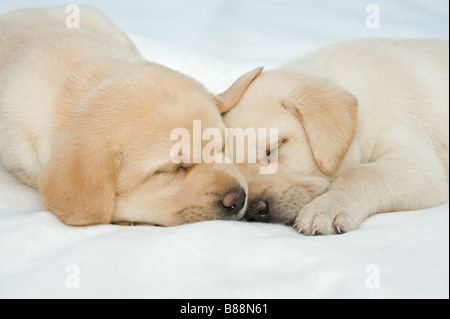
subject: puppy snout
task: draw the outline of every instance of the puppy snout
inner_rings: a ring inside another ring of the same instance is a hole
[[[244,207],[246,202],[246,198],[247,194],[243,188],[239,187],[232,190],[227,193],[226,193],[221,202],[221,205],[223,209],[224,210],[229,214],[238,214]]]
[[[248,221],[265,222],[269,222],[270,217],[269,212],[270,214],[270,206],[268,201],[264,199],[257,199],[250,204],[248,209],[245,214],[244,218]]]

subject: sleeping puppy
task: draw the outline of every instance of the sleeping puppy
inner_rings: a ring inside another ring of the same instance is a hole
[[[162,66],[143,61],[131,41],[104,16],[94,8],[81,6],[81,28],[67,28],[65,8],[19,10],[0,17],[0,162],[23,183],[39,190],[44,206],[63,222],[70,225],[87,225],[113,223],[127,224],[140,223],[168,226],[214,219],[242,219],[247,203],[247,183],[234,164],[190,164],[186,161],[175,164],[169,155],[174,142],[170,138],[173,128],[192,128],[193,119],[202,121],[203,126],[225,129],[220,112],[234,106],[248,85],[261,71],[257,70],[243,76],[227,91],[217,96],[212,95],[201,84],[186,76]]]
[[[375,40],[367,39],[328,46],[282,67],[262,74],[251,85],[235,108],[224,116],[226,127],[255,128],[279,128],[278,147],[267,145],[252,146],[266,149],[269,161],[278,161],[278,171],[272,175],[260,175],[256,164],[239,164],[249,183],[249,208],[245,219],[294,225],[304,235],[335,234],[357,229],[366,218],[377,213],[421,209],[442,204],[448,201],[449,155],[449,51],[447,42],[434,40]]]

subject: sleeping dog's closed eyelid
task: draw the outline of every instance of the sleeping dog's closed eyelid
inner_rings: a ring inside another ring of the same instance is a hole
[[[280,146],[286,143],[287,143],[288,139],[286,138],[280,138],[277,143],[275,148],[271,149],[271,143],[269,142],[266,147],[266,155],[269,156],[270,156],[271,152],[272,152],[276,149],[279,149]]]
[[[196,165],[194,164],[196,163],[178,163],[180,164],[175,164],[169,165],[162,167],[154,172],[155,173],[150,174],[147,178],[155,174],[177,174],[185,172],[189,169]]]
[[[147,178],[151,177],[153,175],[163,174],[167,174],[172,173],[178,170],[179,168],[178,164],[177,166],[165,166],[160,168],[156,170],[152,173],[147,176]]]

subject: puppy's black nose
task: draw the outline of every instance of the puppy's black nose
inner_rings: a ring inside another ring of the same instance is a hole
[[[245,214],[244,218],[249,221],[264,222],[269,222],[270,216],[269,217],[270,209],[269,203],[267,200],[263,199],[257,199],[250,204],[248,209]]]
[[[230,214],[235,214],[239,213],[242,209],[244,207],[246,198],[246,194],[245,190],[240,187],[232,190],[227,193],[226,194],[223,198],[221,202],[221,207],[222,205],[223,210]]]

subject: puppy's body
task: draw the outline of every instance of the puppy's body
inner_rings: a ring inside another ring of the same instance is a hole
[[[418,209],[442,204],[448,201],[449,151],[448,42],[429,40],[361,40],[329,46],[276,70],[263,73],[251,86],[241,101],[225,118],[227,126],[248,127],[278,127],[286,145],[280,145],[279,171],[276,175],[263,177],[253,173],[247,164],[241,168],[249,180],[250,202],[267,198],[271,210],[269,214],[264,210],[266,221],[293,223],[305,234],[330,234],[356,229],[364,219],[373,214],[383,212]],[[302,184],[302,193],[295,193],[303,200],[297,200],[298,206],[280,210],[292,196],[281,196]],[[260,211],[253,209],[250,214],[258,221]],[[271,180],[278,186],[270,189]],[[312,184],[306,180],[316,178]],[[259,186],[263,179],[265,187]]]
[[[121,65],[141,62],[142,60],[129,39],[99,12],[92,7],[82,7],[82,29],[70,29],[65,26],[65,8],[48,9],[30,9],[11,12],[0,18],[0,109],[1,113],[0,132],[0,157],[5,166],[12,170],[23,183],[38,189],[40,173],[50,159],[53,143],[56,136],[66,128],[67,122],[82,98],[94,87],[106,78]]]
[[[336,85],[349,92],[358,99],[358,128],[356,137],[352,147],[339,167],[338,173],[358,163],[374,162],[379,155],[393,151],[392,146],[399,153],[408,154],[407,150],[397,148],[411,144],[415,149],[421,147],[421,140],[441,158],[440,168],[444,168],[448,178],[448,116],[449,112],[448,101],[448,43],[443,41],[425,40],[365,40],[330,46],[315,53],[286,65],[287,68],[309,76],[329,79]],[[434,175],[443,178],[443,174]]]
[[[174,128],[192,128],[192,120],[201,120],[204,127],[224,128],[219,110],[225,110],[235,105],[247,86],[262,70],[257,70],[241,77],[229,90],[217,96],[212,95],[197,81],[165,67],[142,60],[130,40],[96,9],[80,5],[80,28],[67,29],[65,8],[35,9],[18,10],[0,17],[0,162],[24,183],[39,190],[45,207],[66,223],[72,225],[88,225],[115,222],[157,224],[167,226],[212,219],[240,219],[245,208],[247,186],[243,177],[234,165],[173,163],[169,154],[175,142],[169,139]]]

